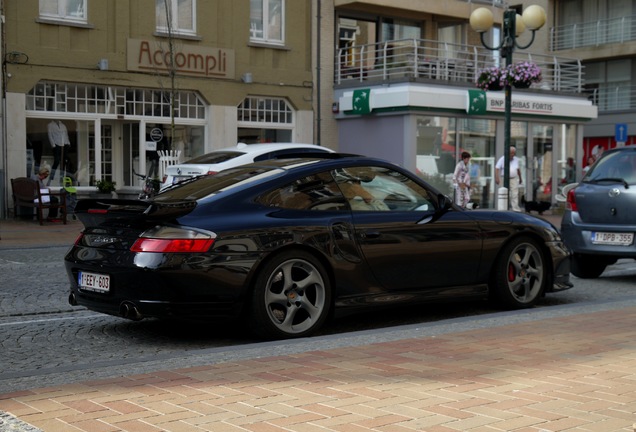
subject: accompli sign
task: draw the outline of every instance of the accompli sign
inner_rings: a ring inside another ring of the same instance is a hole
[[[195,46],[181,43],[173,53],[169,51],[167,42],[133,39],[128,39],[127,48],[127,69],[131,71],[166,74],[174,68],[179,74],[203,77],[209,77],[227,79],[235,79],[235,61],[234,50],[221,48]]]

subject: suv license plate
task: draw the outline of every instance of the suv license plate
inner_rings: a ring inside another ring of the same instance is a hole
[[[109,292],[110,288],[110,275],[105,275],[86,272],[78,272],[78,285],[80,289],[85,290],[104,293]]]
[[[619,245],[627,246],[633,244],[633,233],[621,233],[599,232],[592,232],[592,237],[591,239],[593,244]]]

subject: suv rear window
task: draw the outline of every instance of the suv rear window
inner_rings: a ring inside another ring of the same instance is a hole
[[[597,182],[605,180],[614,180],[621,179],[630,184],[636,183],[636,148],[605,152],[603,155],[583,179],[583,181],[593,182]]]

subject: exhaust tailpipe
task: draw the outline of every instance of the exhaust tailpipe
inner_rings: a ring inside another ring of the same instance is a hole
[[[120,315],[125,318],[135,321],[138,321],[143,319],[142,315],[135,304],[131,302],[123,302],[120,306]]]
[[[72,291],[69,295],[68,301],[71,306],[76,306],[78,305],[76,297],[74,293]]]

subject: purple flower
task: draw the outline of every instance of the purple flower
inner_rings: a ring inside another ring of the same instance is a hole
[[[493,89],[493,87],[504,87],[508,82],[512,85],[523,83],[528,86],[533,83],[542,81],[541,70],[535,63],[525,61],[523,62],[518,62],[512,65],[504,67],[492,67],[482,70],[479,76],[476,84],[478,88],[485,90]]]

